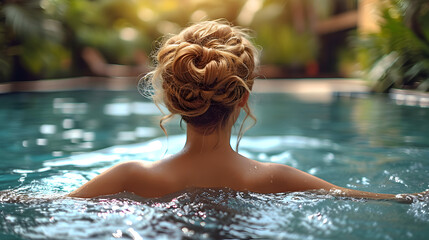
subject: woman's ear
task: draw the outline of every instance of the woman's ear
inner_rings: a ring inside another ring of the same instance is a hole
[[[248,100],[249,96],[249,92],[245,92],[242,99],[241,100],[238,105],[240,107],[244,107],[246,104]]]

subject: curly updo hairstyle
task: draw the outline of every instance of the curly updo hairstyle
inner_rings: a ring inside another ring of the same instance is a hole
[[[160,125],[164,132],[163,122],[178,113],[185,122],[207,134],[225,126],[235,106],[243,100],[246,92],[250,94],[256,75],[255,71],[258,60],[258,52],[250,41],[245,31],[220,21],[207,21],[192,25],[179,33],[167,39],[157,52],[155,69],[141,80],[146,82],[142,83],[146,86],[150,85],[153,90],[152,97],[156,104],[163,103],[171,113],[161,119]],[[246,113],[245,121],[249,116],[255,120],[247,103],[242,107]],[[240,132],[242,135],[242,126]]]

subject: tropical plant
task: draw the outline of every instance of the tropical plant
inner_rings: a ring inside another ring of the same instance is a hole
[[[365,71],[365,76],[372,84],[373,90],[377,92],[388,92],[392,87],[396,88],[417,89],[423,91],[429,91],[429,43],[428,39],[429,29],[429,2],[425,0],[388,0],[386,4],[380,9],[381,16],[380,31],[375,33],[360,35],[355,44],[358,50],[358,58],[361,65]]]
[[[68,58],[69,54],[67,50],[61,43],[63,34],[62,33],[61,23],[50,17],[44,13],[40,1],[34,0],[7,0],[2,3],[1,7],[0,16],[1,20],[0,25],[1,34],[0,49],[0,71],[2,80],[23,80],[36,79],[38,75],[48,77],[51,75],[58,74],[61,70],[65,71],[67,68],[67,61],[63,61]]]
[[[318,46],[317,36],[313,30],[311,19],[307,17],[309,9],[313,9],[314,2],[299,0],[278,1],[280,0],[271,0],[265,1],[261,9],[255,15],[253,22],[250,26],[256,33],[255,43],[263,47],[262,63],[266,64],[291,67],[304,67],[307,63],[317,60]],[[300,13],[299,17],[294,16],[294,11],[297,11],[297,7]]]
[[[5,34],[4,23],[3,25],[1,20],[0,23],[0,80],[2,79],[6,79],[9,77],[10,71],[9,59],[6,53],[6,47]]]
[[[82,49],[88,46],[100,50],[110,62],[128,64],[126,56],[132,56],[133,51],[149,41],[127,41],[120,38],[120,30],[126,27],[134,27],[136,20],[135,2],[127,0],[112,0],[94,1],[76,0],[72,1],[64,0],[6,0],[1,4],[0,19],[0,81],[9,81],[32,80],[89,74],[88,68],[81,55]],[[145,31],[135,31],[141,33]]]
[[[182,1],[172,0],[149,0],[145,1],[125,0],[99,0],[95,1],[79,0],[3,0],[0,5],[0,81],[18,81],[86,75],[91,73],[81,54],[88,47],[98,51],[107,63],[116,64],[134,64],[155,48],[153,41],[168,33],[174,33],[191,22],[213,19],[223,18],[236,24],[255,30],[256,34],[255,42],[264,48],[263,63],[284,66],[301,67],[317,57],[317,42],[314,34],[310,30],[308,20],[304,17],[312,11],[307,11],[313,3],[309,0],[255,0],[251,1],[239,0],[214,1],[210,0],[187,0],[185,5]],[[297,6],[303,11],[299,19],[304,18],[305,22],[294,19],[294,10]]]

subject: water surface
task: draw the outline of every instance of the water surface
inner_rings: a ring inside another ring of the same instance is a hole
[[[61,198],[66,194],[114,164],[129,160],[142,160],[155,161],[180,150],[186,138],[177,118],[168,124],[169,138],[165,137],[158,126],[159,113],[154,105],[133,92],[77,91],[49,93],[25,93],[0,95],[0,120],[3,124],[0,134],[0,190],[4,191],[0,196],[0,239],[182,239],[262,238],[273,239],[424,239],[429,233],[429,209],[427,200],[406,204],[384,201],[367,201],[336,198],[305,193],[259,194],[233,191],[228,189],[189,189],[158,199],[145,199],[128,193],[88,200]],[[240,153],[259,161],[286,164],[318,176],[337,185],[361,190],[388,193],[419,192],[429,188],[429,131],[427,124],[429,109],[398,105],[383,96],[365,96],[361,98],[335,98],[329,103],[306,102],[285,94],[257,94],[252,97],[254,113],[258,119],[257,125],[247,132],[240,145]]]

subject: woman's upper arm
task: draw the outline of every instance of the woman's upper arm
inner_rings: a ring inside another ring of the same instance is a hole
[[[90,198],[105,195],[109,195],[118,193],[122,192],[126,190],[126,182],[130,180],[130,173],[132,173],[132,169],[138,165],[138,162],[124,162],[116,165],[103,172],[68,195],[70,197]]]
[[[334,196],[347,197],[357,198],[374,199],[380,199],[401,200],[401,197],[399,195],[389,194],[385,194],[362,191],[340,187],[314,176],[289,166],[283,165],[278,165],[274,166],[271,166],[275,168],[277,184],[279,189],[283,189],[284,192],[291,191],[299,191],[320,190],[324,190],[324,193],[329,194]]]
[[[328,182],[312,175],[292,167],[286,165],[276,164],[272,164],[270,167],[274,173],[274,177],[273,181],[278,189],[282,189],[282,192],[295,191],[321,190],[326,190],[328,191],[336,187],[335,185]]]

